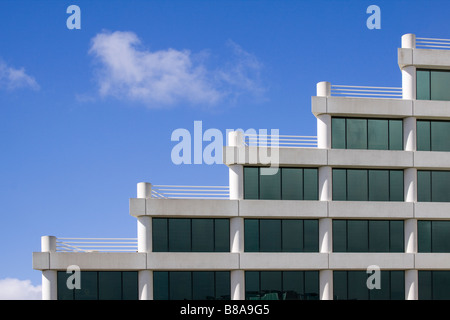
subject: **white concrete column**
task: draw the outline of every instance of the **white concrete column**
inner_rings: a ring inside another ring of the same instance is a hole
[[[331,96],[331,83],[326,81],[321,81],[323,82],[318,82],[316,85],[316,96],[325,97]]]
[[[331,253],[332,251],[332,219],[330,218],[323,218],[319,219],[319,252],[322,253]]]
[[[414,49],[416,46],[416,39],[415,34],[406,34],[401,37],[401,47],[403,48]]]
[[[151,198],[152,183],[142,182],[141,182],[137,184],[137,198]]]
[[[320,270],[319,273],[320,281],[319,279],[320,291],[320,300],[333,300],[333,271],[331,270]]]
[[[412,100],[416,99],[416,67],[414,66],[405,66],[407,67],[403,67],[401,71],[402,75],[402,98],[405,99]]]
[[[229,199],[232,200],[240,200],[244,198],[244,177],[243,179],[244,173],[244,169],[243,165],[230,165],[229,168]]]
[[[231,294],[231,300],[245,300],[245,274],[244,270],[231,270],[230,274]]]
[[[240,253],[244,252],[244,218],[240,217],[234,217],[230,219],[230,252],[235,253]]]
[[[331,149],[331,115],[327,114],[321,114],[316,117],[317,119],[317,143],[318,148],[323,149]]]
[[[418,270],[406,270],[405,273],[405,299],[408,300],[418,300]]]
[[[404,170],[404,201],[407,202],[416,202],[417,200],[417,169],[415,168],[408,168]]]
[[[139,300],[153,300],[153,271],[151,270],[142,270],[138,271],[138,284],[139,296]]]
[[[319,167],[318,171],[319,187],[319,201],[331,201],[332,199],[332,168],[329,166],[322,166],[324,167]]]
[[[138,252],[152,252],[152,218],[149,216],[139,216],[137,219],[137,228],[138,248]]]
[[[416,151],[416,140],[417,131],[416,126],[417,122],[415,117],[408,117],[403,120],[403,126],[404,146],[404,150],[407,151]]]
[[[42,300],[57,300],[57,270],[42,270]],[[52,253],[56,252],[56,236],[41,236],[41,252],[45,252]]]
[[[405,220],[404,221],[404,233],[405,249],[405,253],[417,253],[418,251],[417,238],[417,219],[407,219]]]

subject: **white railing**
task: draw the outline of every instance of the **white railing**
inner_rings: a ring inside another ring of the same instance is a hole
[[[317,136],[307,136],[285,135],[274,135],[252,134],[244,134],[244,144],[247,146],[256,146],[279,147],[306,148],[317,147]]]
[[[56,251],[59,252],[137,252],[137,238],[56,238]]]
[[[345,96],[381,98],[402,98],[402,87],[385,87],[363,86],[359,86],[337,85],[331,85],[331,96]]]
[[[450,49],[450,39],[446,39],[428,38],[416,38],[416,48],[431,48],[446,49]]]
[[[167,199],[229,199],[229,186],[185,186],[163,185],[152,185],[152,198]]]

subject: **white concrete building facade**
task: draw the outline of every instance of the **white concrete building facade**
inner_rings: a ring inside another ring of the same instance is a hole
[[[401,88],[336,86],[326,82],[318,82],[316,96],[311,97],[312,112],[317,119],[317,147],[306,147],[249,145],[244,134],[237,132],[230,133],[228,146],[224,146],[224,162],[229,168],[228,199],[165,197],[161,189],[145,182],[137,183],[137,197],[130,200],[130,215],[137,219],[137,239],[133,239],[130,252],[71,250],[65,241],[52,236],[42,236],[42,251],[33,253],[33,268],[42,271],[43,299],[193,299],[257,300],[262,299],[408,299],[450,299],[450,49],[450,40],[418,38],[412,34],[403,35],[398,54],[398,62],[402,78]],[[258,155],[269,153],[277,147],[277,170],[270,172]],[[75,264],[81,272],[81,289],[73,288],[67,280],[72,274],[65,271]],[[115,239],[123,244],[129,240]]]

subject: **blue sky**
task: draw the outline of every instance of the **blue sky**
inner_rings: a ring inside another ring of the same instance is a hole
[[[397,51],[402,34],[413,33],[421,37],[450,38],[448,23],[449,1],[421,1],[241,0],[171,0],[167,1],[109,0],[70,1],[56,0],[1,0],[0,5],[0,213],[0,286],[11,298],[20,281],[22,298],[41,284],[41,272],[32,269],[32,251],[40,251],[40,237],[47,234],[62,237],[136,237],[136,220],[128,214],[128,199],[136,196],[136,184],[144,180],[155,184],[190,185],[228,185],[228,169],[223,165],[174,165],[171,160],[171,151],[176,143],[171,141],[171,133],[179,127],[193,132],[194,121],[202,121],[203,129],[216,128],[225,133],[226,129],[279,129],[280,134],[316,135],[316,122],[309,105],[318,81],[329,81],[334,84],[381,86],[401,86],[401,77],[397,63]],[[381,8],[381,29],[368,30],[366,8],[373,3]],[[68,29],[66,8],[74,3],[81,8],[81,29]],[[15,283],[1,284],[5,278],[16,279]]]

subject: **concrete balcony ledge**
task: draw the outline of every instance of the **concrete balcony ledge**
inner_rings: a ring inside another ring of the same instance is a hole
[[[450,269],[450,253],[417,253],[415,256],[415,268],[423,270],[446,270]]]
[[[425,49],[411,48],[398,48],[398,64],[401,69],[407,66],[411,66],[412,65],[418,68],[448,69],[450,69],[450,51],[446,50]]]
[[[216,253],[204,252],[206,253],[198,252],[153,252],[147,254],[147,268],[157,270],[232,270],[239,269],[239,253]]]
[[[412,167],[414,163],[413,160],[413,152],[407,151],[379,150],[334,149],[330,149],[328,152],[328,165],[335,167],[360,167],[383,168],[405,168]]]
[[[362,269],[366,270],[369,266],[374,265],[378,266],[381,269],[399,270],[412,269],[414,268],[414,254],[400,253],[329,253],[329,268],[335,270],[349,270]]]
[[[328,253],[240,253],[240,268],[247,270],[307,270],[328,269]]]
[[[367,219],[408,219],[414,217],[414,203],[404,202],[389,202],[367,201],[329,201],[329,218],[344,218]]]
[[[432,170],[437,169],[443,169],[450,170],[450,152],[425,151],[414,151],[414,167],[418,169]]]
[[[419,219],[426,220],[439,219],[450,220],[450,203],[442,202],[415,202],[414,218]]]
[[[285,217],[306,218],[315,217],[313,218],[327,217],[327,202],[323,201],[293,200],[239,200],[239,216],[244,217],[264,217],[281,218]]]

